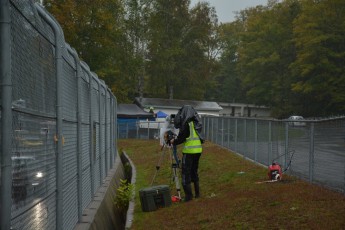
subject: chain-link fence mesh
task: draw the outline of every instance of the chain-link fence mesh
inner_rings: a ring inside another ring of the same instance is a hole
[[[319,121],[313,120],[308,120],[301,122],[296,122],[228,117],[203,117],[204,128],[203,131],[206,138],[210,141],[225,147],[245,157],[263,165],[267,166],[275,162],[280,164],[284,169],[288,169],[286,173],[297,176],[313,183],[318,183],[336,190],[344,192],[345,188],[345,118],[332,119]]]
[[[81,62],[75,52],[65,43],[62,31],[54,18],[40,6],[32,1],[17,1],[11,0],[8,9],[10,16],[11,71],[12,93],[0,101],[11,99],[12,128],[6,132],[11,134],[11,149],[9,153],[2,152],[0,161],[10,157],[12,178],[1,178],[1,181],[12,181],[1,185],[1,191],[8,191],[4,187],[10,185],[11,194],[1,194],[3,202],[5,195],[11,200],[11,208],[0,203],[0,212],[3,218],[5,213],[11,213],[9,221],[2,218],[2,226],[11,226],[11,229],[73,229],[76,223],[80,220],[82,211],[92,200],[95,193],[111,168],[115,159],[116,149],[115,142],[116,99],[104,83],[88,68],[87,64]],[[5,126],[0,122],[1,129]],[[58,148],[59,143],[63,148]],[[56,182],[62,180],[61,184]],[[3,109],[1,106],[0,115]]]
[[[281,165],[284,170],[287,169],[286,173],[293,175],[313,183],[317,183],[339,191],[345,192],[345,118],[318,120],[308,120],[296,122],[277,120],[257,119],[251,118],[202,116],[203,128],[203,135],[207,140],[222,146],[239,154],[246,158],[262,165],[268,166],[275,162]],[[152,139],[160,136],[160,130],[157,126],[158,122],[143,121],[139,120],[133,121],[127,121],[123,120],[118,125],[118,137],[124,139],[130,138],[145,139]]]

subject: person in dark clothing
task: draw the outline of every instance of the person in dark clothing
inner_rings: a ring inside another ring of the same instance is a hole
[[[189,105],[185,105],[180,109],[176,115],[174,120],[174,124],[175,128],[179,129],[178,136],[170,141],[172,145],[178,145],[184,143],[184,146],[182,150],[183,155],[182,160],[182,184],[185,194],[185,201],[189,201],[193,199],[193,195],[192,190],[191,183],[195,184],[194,185],[195,198],[201,197],[200,196],[199,177],[198,173],[199,161],[202,151],[202,144],[204,140],[201,136],[202,124],[199,116],[193,107]]]

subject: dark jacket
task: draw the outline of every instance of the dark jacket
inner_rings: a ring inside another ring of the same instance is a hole
[[[195,129],[202,143],[204,142],[204,138],[201,135],[202,129],[202,125],[201,120],[199,116],[193,107],[189,105],[184,105],[178,112],[175,117],[174,122],[174,124],[175,128],[179,129],[179,133],[177,137],[174,141],[174,144],[177,145],[185,142],[186,138],[190,137],[190,132],[188,123],[193,120]]]

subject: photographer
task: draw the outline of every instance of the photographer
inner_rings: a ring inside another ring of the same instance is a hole
[[[175,117],[174,122],[175,129],[179,129],[179,133],[176,139],[173,139],[169,142],[174,145],[178,145],[184,142],[184,146],[182,150],[183,155],[182,160],[182,183],[185,194],[185,198],[184,201],[189,201],[193,199],[193,195],[192,191],[191,182],[195,183],[194,184],[195,198],[200,197],[199,178],[198,173],[198,169],[199,161],[202,151],[202,145],[201,145],[204,141],[201,135],[202,126],[200,118],[196,111],[192,106],[188,105],[184,105],[178,112]]]

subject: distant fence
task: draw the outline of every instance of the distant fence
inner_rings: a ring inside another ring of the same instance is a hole
[[[224,147],[241,155],[245,158],[266,166],[270,165],[274,161],[282,165],[283,169],[288,168],[287,173],[299,177],[312,183],[316,183],[344,193],[345,189],[345,117],[335,119],[294,121],[272,120],[232,117],[213,117],[202,116],[203,128],[203,133],[207,141],[210,141]],[[159,137],[159,129],[147,127],[142,129],[136,123],[128,124],[123,123],[118,126],[119,138],[131,138],[150,139]]]
[[[54,18],[39,5],[29,0],[21,1],[5,1],[0,2],[0,73],[1,89],[0,102],[1,106],[0,139],[1,148],[0,229],[73,229],[77,222],[81,220],[83,210],[94,199],[94,195],[113,166],[116,155],[116,99],[109,89],[86,64],[80,61],[76,53],[64,40],[63,31]]]
[[[121,122],[118,122],[117,126],[118,138],[126,139],[130,138],[141,139],[159,139],[160,135],[160,129],[165,127],[165,122],[161,121],[156,122],[156,121],[134,120],[126,121],[122,120]]]
[[[268,166],[274,161],[289,169],[286,173],[297,176],[312,183],[320,184],[345,193],[345,118],[330,119],[322,120],[308,120],[295,122],[272,120],[264,120],[244,118],[222,117],[204,117],[203,121],[204,125],[204,134],[207,139],[258,163]]]

